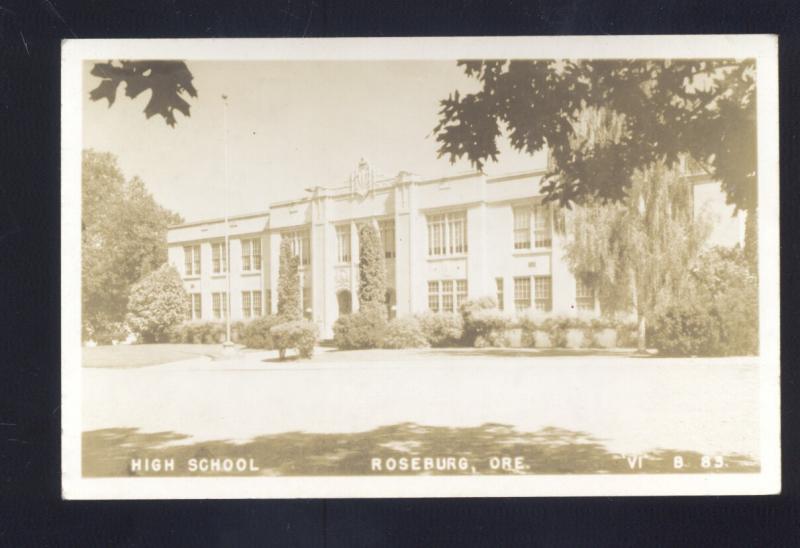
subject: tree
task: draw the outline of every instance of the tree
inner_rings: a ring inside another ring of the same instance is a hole
[[[684,59],[679,60],[511,60],[458,61],[467,75],[481,81],[480,91],[462,95],[457,91],[441,101],[440,120],[434,131],[440,144],[439,156],[448,156],[452,162],[465,156],[479,170],[487,159],[497,160],[497,140],[505,128],[512,148],[532,154],[547,147],[553,159],[542,182],[546,199],[567,206],[590,199],[615,202],[625,201],[636,172],[661,161],[670,169],[686,154],[715,179],[720,181],[728,202],[754,219],[757,211],[756,162],[755,61]],[[580,118],[588,110],[605,117],[601,109],[607,109],[619,125],[605,127],[612,135],[584,134],[577,148],[574,143]],[[755,253],[755,238],[745,244]]]
[[[278,290],[278,315],[282,318],[282,322],[298,321],[302,319],[299,268],[299,259],[294,253],[291,246],[291,241],[287,238],[282,238],[280,248]]]
[[[187,303],[188,295],[184,288],[180,275],[175,268],[165,263],[161,267],[145,276],[131,287],[126,321],[131,330],[140,337],[143,342],[164,342],[167,329],[178,324],[187,318]]]
[[[582,277],[596,289],[603,313],[608,315],[635,310],[638,321],[637,347],[644,351],[646,327],[652,318],[666,307],[688,295],[690,288],[690,268],[708,234],[709,226],[701,219],[693,218],[692,187],[676,170],[670,170],[662,163],[655,163],[646,169],[635,172],[627,201],[623,203],[603,203],[591,200],[567,213],[565,224],[569,233],[566,257],[575,275]]]
[[[100,83],[90,93],[90,100],[95,101],[106,99],[109,107],[115,102],[117,90],[120,84],[125,83],[125,96],[135,98],[148,89],[152,92],[144,111],[145,115],[148,119],[155,115],[160,115],[169,126],[174,127],[176,123],[173,111],[177,110],[187,117],[190,117],[190,105],[182,96],[197,97],[197,92],[192,84],[193,76],[183,61],[139,61],[121,60],[95,64],[90,74],[101,78]]]
[[[131,285],[167,261],[166,232],[168,226],[182,221],[180,216],[158,205],[138,178],[126,181],[120,171],[115,156],[85,149],[82,161],[82,316],[83,338],[107,343],[119,331],[124,320]]]
[[[365,309],[372,307],[378,308],[385,313],[386,309],[386,274],[384,254],[382,243],[377,230],[372,223],[364,223],[359,228],[359,290],[358,294],[360,308]]]

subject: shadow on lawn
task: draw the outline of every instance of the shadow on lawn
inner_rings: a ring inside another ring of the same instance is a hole
[[[171,432],[143,433],[134,428],[116,428],[91,431],[83,434],[83,475],[90,477],[163,475],[176,476],[209,475],[376,475],[391,473],[371,471],[371,458],[398,459],[403,457],[466,458],[470,464],[467,470],[390,472],[394,474],[490,474],[507,473],[540,474],[677,473],[673,466],[673,457],[680,455],[684,463],[681,473],[715,472],[759,472],[759,463],[741,455],[725,455],[723,468],[701,468],[701,456],[698,452],[657,449],[644,455],[642,468],[631,469],[625,456],[609,452],[600,441],[584,433],[549,427],[533,433],[523,433],[503,424],[487,424],[477,427],[454,428],[421,426],[413,423],[402,423],[359,433],[327,434],[292,432],[257,437],[242,445],[225,440],[177,445],[188,436]],[[190,472],[187,461],[193,458],[252,458],[259,472]],[[131,470],[131,459],[174,459],[174,471],[157,473]],[[491,457],[515,457],[522,456],[528,468],[522,472],[493,470],[490,465]]]

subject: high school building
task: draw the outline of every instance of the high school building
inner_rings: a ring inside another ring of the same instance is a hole
[[[362,160],[346,185],[338,188],[314,187],[295,200],[271,204],[266,212],[228,217],[228,227],[223,219],[190,222],[171,227],[168,232],[169,261],[181,273],[189,298],[189,314],[193,320],[222,320],[230,310],[231,320],[245,320],[277,311],[277,289],[280,241],[287,237],[299,259],[302,284],[302,306],[306,317],[317,323],[322,337],[332,337],[332,326],[339,315],[357,310],[358,266],[359,259],[358,226],[364,222],[374,223],[382,238],[387,270],[387,306],[392,317],[425,311],[455,311],[465,299],[494,294],[503,310],[533,309],[560,314],[599,313],[593,289],[572,275],[564,258],[564,237],[553,227],[559,217],[551,206],[543,205],[538,189],[545,170],[490,176],[475,171],[431,180],[404,172],[389,178],[376,177],[370,165]],[[743,242],[744,218],[726,205],[718,184],[707,179],[694,177],[695,212],[704,211],[714,221],[711,244],[730,245]],[[230,250],[224,249],[227,231]]]

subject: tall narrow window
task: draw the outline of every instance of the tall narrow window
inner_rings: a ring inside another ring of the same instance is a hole
[[[517,311],[521,311],[529,309],[531,305],[531,282],[530,277],[514,277],[514,295],[515,307]]]
[[[216,319],[222,319],[227,317],[227,294],[223,292],[216,292],[212,294],[212,299],[213,317]]]
[[[501,277],[496,278],[496,279],[496,287],[498,307],[500,311],[504,309],[504,279]]]
[[[184,270],[186,276],[196,276],[200,275],[200,245],[194,245],[192,246],[184,246]]]
[[[467,280],[456,280],[456,308],[458,309],[463,303],[466,299],[467,295]]]
[[[428,306],[431,312],[439,312],[439,281],[428,281]]]
[[[535,299],[535,307],[537,311],[548,312],[552,311],[552,301],[551,276],[535,276],[535,291],[534,295]]]
[[[538,205],[533,208],[534,226],[534,244],[536,248],[550,248],[552,244],[551,211],[548,206]]]
[[[531,249],[531,237],[530,224],[531,210],[527,207],[518,207],[513,209],[514,221],[514,230],[513,234],[514,238],[514,249]]]
[[[242,270],[246,272],[253,271],[261,271],[261,238],[256,238],[254,239],[245,239],[241,240],[242,256]]]
[[[241,239],[242,261],[242,270],[246,272],[251,270],[252,265],[251,256],[251,240]]]
[[[594,287],[590,280],[583,276],[576,276],[576,306],[579,311],[594,311],[595,307],[595,296]]]
[[[431,215],[427,216],[428,236],[428,256],[440,256],[464,254],[468,251],[467,240],[467,221],[465,212],[454,212],[443,214]]]
[[[385,221],[380,221],[379,226],[380,235],[382,240],[385,258],[393,258],[396,256],[395,245],[395,224],[394,220],[383,220]]]
[[[213,273],[222,273],[227,272],[227,254],[224,242],[212,243],[212,267]]]
[[[251,291],[242,291],[242,310],[244,318],[252,318],[252,308]]]
[[[453,304],[454,306],[453,297],[453,280],[442,280],[441,283],[441,310],[444,312],[453,312]]]
[[[252,297],[253,317],[260,317],[262,314],[262,304],[261,291],[252,291]]]
[[[351,263],[351,228],[349,224],[347,225],[340,225],[336,227],[337,243],[337,261],[340,263]]]
[[[193,309],[191,319],[198,320],[202,319],[202,301],[200,293],[195,293],[192,295],[193,299]]]

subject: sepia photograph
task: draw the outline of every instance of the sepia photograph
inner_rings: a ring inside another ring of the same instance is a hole
[[[62,50],[62,483],[64,498],[254,498],[762,494],[780,492],[777,43],[773,36],[748,36],[231,40],[68,40]]]

